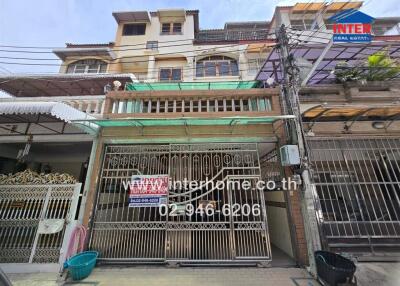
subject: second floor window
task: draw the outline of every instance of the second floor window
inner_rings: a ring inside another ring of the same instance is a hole
[[[74,62],[68,65],[67,71],[65,72],[70,73],[105,73],[107,69],[107,63],[103,61],[95,59],[85,59],[87,60],[82,60]]]
[[[162,35],[166,35],[181,34],[182,32],[182,23],[162,23],[161,29],[161,33]]]
[[[125,24],[123,27],[123,36],[130,36],[141,35],[145,35],[146,28],[146,24]]]
[[[182,79],[182,69],[180,68],[161,68],[160,70],[159,77],[160,81],[181,81]]]
[[[239,72],[237,62],[235,59],[229,57],[223,56],[210,56],[202,59],[196,63],[196,77],[205,77],[226,76],[238,76]]]
[[[158,48],[158,41],[147,41],[146,45],[146,49],[151,50],[157,50]]]

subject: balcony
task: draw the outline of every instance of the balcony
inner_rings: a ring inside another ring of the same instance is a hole
[[[63,96],[41,97],[0,97],[0,103],[5,102],[58,102],[66,104],[78,110],[95,117],[101,117],[104,109],[105,101],[105,95],[91,95],[89,96]]]
[[[368,102],[371,103],[375,102],[378,103],[389,103],[396,102],[400,100],[399,92],[400,88],[400,81],[396,80],[390,80],[392,81],[369,82],[364,83],[356,82],[349,82],[342,84],[321,84],[317,86],[312,86],[303,87],[299,92],[301,104],[328,103],[356,103],[363,104]]]
[[[234,41],[255,41],[264,40],[268,39],[269,34],[267,29],[249,30],[233,30],[216,29],[212,30],[200,30],[197,34],[195,40],[197,42],[213,42]]]
[[[106,97],[106,101],[104,109],[104,117],[109,119],[116,118],[171,118],[194,117],[205,117],[203,118],[238,116],[271,116],[280,115],[280,108],[278,95],[280,90],[274,89],[262,89],[254,88],[243,90],[201,90],[161,91],[137,91],[109,92]]]

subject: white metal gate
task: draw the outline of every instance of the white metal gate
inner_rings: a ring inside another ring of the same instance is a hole
[[[100,252],[100,259],[107,262],[117,261],[146,262],[195,263],[233,262],[242,263],[263,263],[271,260],[271,255],[263,190],[256,190],[256,183],[260,176],[260,168],[257,144],[216,144],[129,145],[114,145],[106,146],[98,191],[97,201],[91,234],[90,248]],[[128,208],[128,194],[122,182],[139,173],[145,175],[168,174],[172,183],[185,180],[199,182],[198,188],[190,190],[184,187],[169,190],[168,204],[196,208],[204,202],[213,202],[215,206],[212,215],[207,216],[200,214],[190,215],[169,213],[165,216],[160,215],[160,207]],[[229,216],[223,214],[223,209],[251,207],[257,204],[260,206],[260,214]],[[251,186],[248,190],[234,189],[226,184],[222,189],[202,182],[226,182],[230,181],[248,181]]]
[[[320,222],[323,240],[328,248],[338,251],[378,253],[400,253],[400,138],[381,137],[375,138],[363,138],[347,136],[340,138],[309,138],[308,142],[310,149],[318,202],[320,206],[321,218]]]
[[[69,232],[68,227],[68,222],[74,219],[73,215],[75,215],[81,184],[63,185],[0,185],[0,263],[60,263],[60,249],[67,244],[65,234]],[[60,223],[61,229],[55,233],[38,231],[39,228],[45,229],[47,223],[54,224],[56,220]]]

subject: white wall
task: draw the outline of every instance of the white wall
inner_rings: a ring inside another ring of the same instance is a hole
[[[294,257],[292,248],[290,230],[288,222],[287,212],[286,208],[278,207],[267,205],[267,213],[268,223],[270,234],[270,242],[290,256]],[[267,192],[265,197],[267,201],[284,202],[284,195],[282,191]]]

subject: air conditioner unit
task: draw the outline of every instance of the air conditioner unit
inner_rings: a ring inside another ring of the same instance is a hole
[[[300,157],[299,150],[297,145],[285,145],[280,148],[280,155],[282,167],[283,166],[299,165],[300,163]]]

